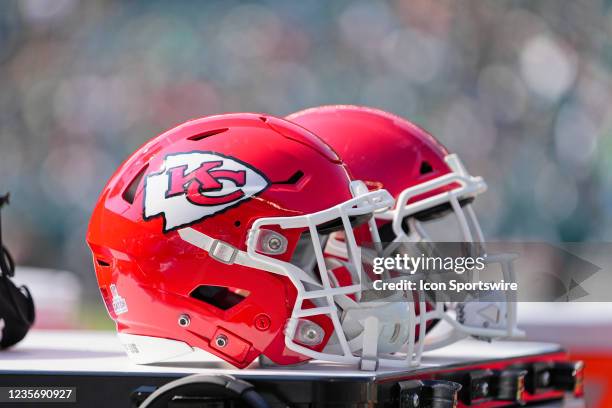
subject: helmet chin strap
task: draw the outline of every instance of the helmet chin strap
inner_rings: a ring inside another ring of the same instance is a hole
[[[360,367],[362,370],[371,371],[378,369],[378,352],[379,328],[379,319],[373,316],[370,316],[365,319],[363,323],[363,344],[361,356]]]
[[[229,264],[235,263],[236,264],[261,269],[273,273],[284,275],[285,272],[272,264],[266,263],[254,258],[244,251],[242,251],[220,240],[215,239],[201,232],[190,227],[179,229],[178,232],[179,236],[185,241],[203,250],[217,260],[224,263]],[[293,266],[292,271],[301,280],[313,285],[319,285],[314,279],[301,269]],[[233,252],[229,260],[221,259],[219,255],[215,255],[219,248],[224,249],[224,252]]]

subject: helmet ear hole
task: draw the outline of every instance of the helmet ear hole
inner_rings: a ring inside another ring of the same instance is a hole
[[[250,295],[249,291],[242,289],[234,289],[222,286],[204,285],[199,286],[190,293],[190,297],[201,301],[225,311],[237,305]]]

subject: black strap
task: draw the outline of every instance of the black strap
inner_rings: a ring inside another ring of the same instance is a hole
[[[0,317],[4,323],[0,333],[0,349],[4,349],[12,346],[22,340],[25,336],[34,322],[35,316],[35,309],[31,294],[25,286],[17,287],[11,280],[15,272],[15,263],[7,248],[3,245],[2,240],[1,210],[4,205],[8,204],[9,200],[9,195],[0,196]]]
[[[3,207],[9,203],[10,194],[8,193],[0,197],[0,260],[0,273],[4,276],[12,277],[14,274],[14,263],[13,259],[7,249],[3,244],[2,239],[2,232],[1,211]]]
[[[250,407],[257,408],[269,408],[268,404],[255,389],[252,384],[228,375],[214,375],[197,374],[185,377],[166,384],[155,391],[141,404],[139,408],[166,408],[174,397],[211,397],[215,392],[219,398],[232,396],[237,397],[245,404]]]

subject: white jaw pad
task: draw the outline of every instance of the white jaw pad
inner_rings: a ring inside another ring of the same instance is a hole
[[[145,336],[121,333],[117,333],[119,340],[123,344],[129,358],[136,364],[148,364],[165,361],[177,357],[194,352],[194,349],[184,342],[157,337]]]

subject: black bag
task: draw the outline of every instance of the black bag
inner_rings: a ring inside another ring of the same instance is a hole
[[[11,279],[14,275],[15,267],[14,262],[8,251],[2,242],[1,218],[0,221],[0,349],[5,349],[14,345],[24,338],[35,320],[35,312],[33,300],[28,289],[24,286],[18,287],[13,283]],[[5,196],[0,196],[0,210],[4,204],[8,204],[8,194]]]

